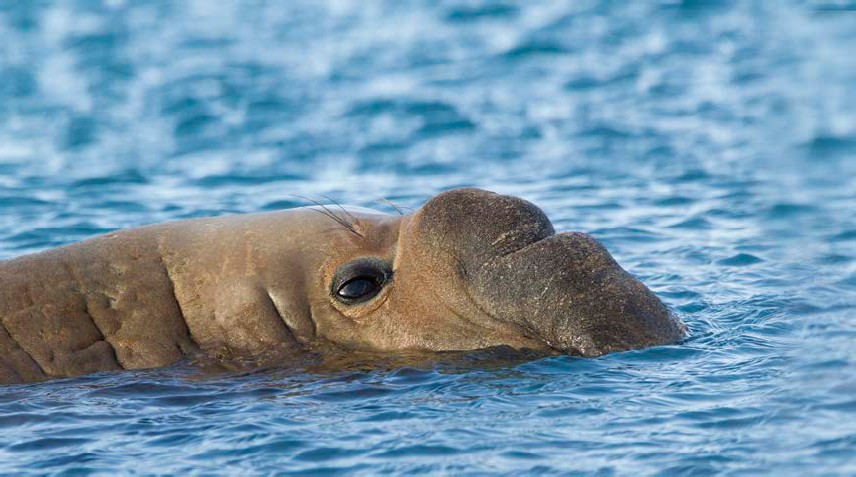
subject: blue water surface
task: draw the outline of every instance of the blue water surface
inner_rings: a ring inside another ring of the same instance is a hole
[[[389,210],[380,198],[413,208],[448,187],[477,186],[524,197],[543,207],[560,230],[588,230],[684,318],[692,337],[678,345],[591,358],[553,357],[531,361],[473,360],[372,369],[202,373],[190,366],[90,376],[0,388],[0,474],[87,473],[495,474],[690,475],[727,474],[856,475],[856,5],[851,1],[464,1],[0,0],[0,257],[7,258],[69,243],[115,229],[177,219],[303,206],[300,195]]]

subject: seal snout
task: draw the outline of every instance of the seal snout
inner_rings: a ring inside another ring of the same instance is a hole
[[[483,268],[473,282],[476,296],[482,306],[498,317],[529,329],[542,338],[550,347],[581,356],[598,356],[606,353],[674,342],[683,336],[683,329],[665,305],[643,284],[623,269],[597,240],[585,233],[565,232],[548,237],[500,259]]]
[[[455,258],[467,283],[469,294],[479,307],[490,315],[490,319],[509,324],[539,338],[548,347],[583,356],[596,356],[610,352],[674,342],[683,336],[683,328],[663,303],[643,284],[624,270],[595,238],[588,234],[577,232],[556,233],[548,218],[538,207],[522,199],[475,189],[458,189],[438,195],[417,213],[419,231],[431,249],[444,251]]]

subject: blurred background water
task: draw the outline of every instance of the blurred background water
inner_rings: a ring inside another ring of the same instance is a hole
[[[856,4],[848,1],[461,1],[7,0],[0,2],[0,257],[7,258],[76,241],[113,229],[184,218],[303,206],[292,193],[382,209],[381,197],[412,208],[447,187],[476,186],[522,196],[545,208],[559,230],[587,230],[604,242],[626,268],[648,284],[689,323],[693,336],[681,345],[617,354],[593,360],[556,357],[521,363],[410,367],[330,373],[272,371],[204,376],[185,368],[89,376],[0,389],[0,473],[142,472],[147,473],[445,473],[693,475],[732,473],[839,475],[856,474]]]

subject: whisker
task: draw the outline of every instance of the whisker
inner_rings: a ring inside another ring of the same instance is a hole
[[[322,197],[323,197],[334,204],[345,214],[351,219],[352,223],[356,223],[356,218],[346,209],[338,202],[326,195],[322,195]]]
[[[288,195],[308,201],[321,208],[322,209],[309,209],[324,215],[363,239],[363,234],[358,231],[353,223],[338,215],[327,207],[326,205],[317,200],[308,197],[295,194],[288,194]],[[353,219],[352,215],[342,208],[347,215]]]
[[[408,209],[412,211],[415,209],[408,207],[400,206],[389,200],[385,198],[381,198],[377,200],[377,201],[382,203],[388,205],[394,209],[401,215],[405,215],[403,209]]]
[[[323,208],[323,210],[312,208],[309,209],[319,213],[320,213],[333,220],[340,225],[348,230],[361,237],[364,236],[356,230],[353,225],[341,218],[324,206],[319,204],[318,206]]]

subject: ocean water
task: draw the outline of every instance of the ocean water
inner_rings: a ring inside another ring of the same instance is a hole
[[[564,357],[528,359],[491,351],[410,365],[246,372],[202,371],[186,364],[160,370],[111,373],[0,388],[0,474],[187,473],[614,475],[856,475],[856,54],[856,5],[851,1],[466,1],[8,0],[0,2],[0,259],[43,250],[119,228],[192,217],[270,210],[302,205],[299,195],[388,210],[382,199],[415,208],[442,189],[472,185],[524,197],[543,207],[559,230],[586,230],[604,242],[624,267],[643,280],[686,320],[692,335],[681,344],[587,359]]]

